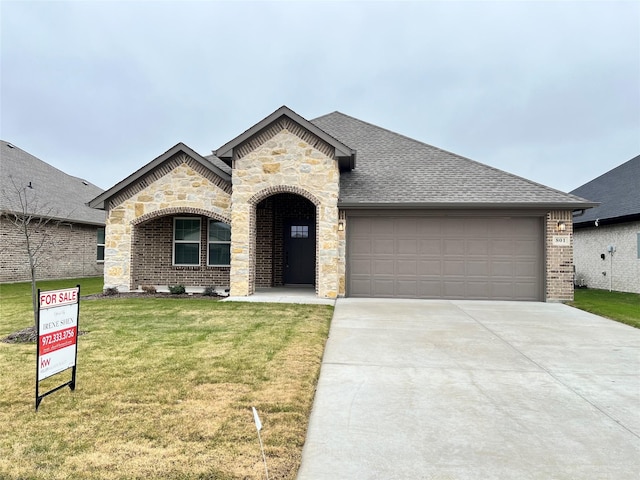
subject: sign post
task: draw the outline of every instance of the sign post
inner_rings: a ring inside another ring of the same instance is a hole
[[[37,332],[38,336],[37,351],[36,395],[35,408],[37,412],[40,403],[44,397],[67,386],[74,391],[76,382],[77,343],[79,308],[80,286],[78,285],[74,288],[44,292],[38,291],[38,315]],[[39,382],[47,378],[64,371],[72,367],[72,376],[71,380],[40,395],[39,388]]]

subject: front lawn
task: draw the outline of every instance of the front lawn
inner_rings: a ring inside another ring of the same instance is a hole
[[[574,301],[568,304],[577,308],[624,323],[632,326],[636,328],[640,328],[640,294],[591,289],[576,289],[574,293]]]
[[[251,408],[256,406],[263,424],[262,436],[271,478],[294,479],[297,471],[332,311],[330,306],[220,302],[207,298],[167,298],[106,298],[80,301],[80,330],[89,332],[79,337],[78,348],[77,387],[74,393],[66,388],[43,399],[38,412],[34,412],[36,345],[0,343],[0,479],[239,479],[264,477],[264,468]],[[29,284],[23,284],[23,294],[17,285],[0,287],[0,339],[31,323]],[[41,382],[41,392],[69,380],[68,371]],[[45,290],[75,286],[76,281],[66,281],[61,284],[40,286]],[[82,295],[100,292],[101,288],[82,287]]]

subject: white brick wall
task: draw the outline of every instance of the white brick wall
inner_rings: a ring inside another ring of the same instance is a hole
[[[584,283],[590,288],[604,289],[618,291],[640,293],[640,260],[638,256],[638,233],[640,233],[640,221],[622,224],[576,229],[574,233],[574,261],[576,269],[576,284]],[[607,249],[608,245],[616,245],[616,250],[612,258]],[[605,259],[601,260],[601,254],[605,254]]]

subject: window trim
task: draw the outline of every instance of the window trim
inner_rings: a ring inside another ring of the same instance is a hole
[[[172,249],[172,266],[189,267],[200,266],[201,262],[202,222],[200,217],[174,217],[173,220]],[[176,225],[178,220],[191,220],[189,221],[197,220],[198,224],[198,241],[190,240],[176,240]],[[197,263],[176,263],[176,244],[194,244],[198,243],[198,259]]]
[[[106,239],[106,227],[97,227],[96,234],[97,235],[96,239],[97,243],[96,246],[96,259],[97,263],[101,264],[105,262]],[[103,243],[99,243],[99,231],[102,230]],[[99,258],[99,250],[102,246],[102,259]]]
[[[214,223],[219,223],[229,225],[229,231],[231,231],[230,224],[223,221],[210,218],[207,223],[207,266],[216,267],[230,267],[230,258],[228,264],[212,264],[210,260],[210,244],[222,244],[229,245],[229,250],[231,247],[231,240],[228,241],[210,240],[210,236],[211,226]]]

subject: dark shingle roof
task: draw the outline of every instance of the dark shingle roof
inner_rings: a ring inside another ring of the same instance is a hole
[[[94,198],[90,199],[89,205],[93,208],[101,209],[105,209],[105,202],[119,193],[131,185],[141,181],[148,174],[152,172],[162,164],[176,155],[183,153],[187,155],[218,176],[226,182],[231,182],[230,168],[214,156],[204,157],[197,153],[185,144],[181,142],[171,148],[106,191]]]
[[[605,220],[613,220],[640,215],[640,155],[575,189],[571,193],[601,203],[596,207],[586,211],[584,215],[576,216],[573,221],[578,225],[587,223],[592,224],[596,219]]]
[[[358,152],[356,170],[340,174],[340,207],[409,205],[440,207],[534,207],[585,208],[594,204],[583,199],[539,184],[426,144],[335,111],[310,122]]]
[[[100,225],[105,225],[105,213],[88,207],[86,203],[104,190],[82,179],[67,174],[8,142],[0,140],[0,212],[22,212],[17,191],[22,189],[27,194],[28,206],[28,213],[73,222]],[[32,189],[26,186],[31,185]]]

